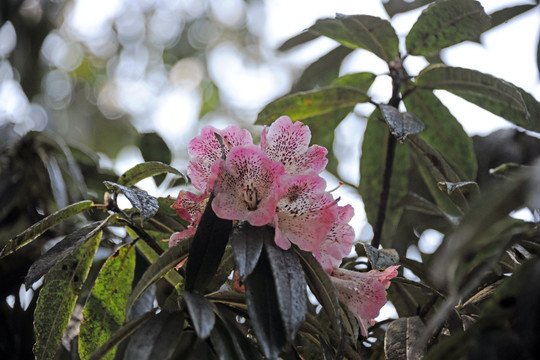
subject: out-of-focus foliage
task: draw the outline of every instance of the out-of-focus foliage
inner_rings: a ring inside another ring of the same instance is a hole
[[[538,279],[540,188],[540,140],[522,131],[540,131],[540,103],[523,89],[486,73],[442,64],[439,51],[464,41],[477,41],[483,33],[539,5],[522,3],[487,15],[477,0],[399,1],[382,2],[389,18],[428,5],[410,31],[400,39],[389,20],[360,14],[321,19],[277,49],[286,53],[323,36],[340,44],[304,69],[287,95],[268,104],[236,104],[220,86],[217,54],[240,50],[245,66],[256,66],[275,56],[261,41],[259,24],[263,1],[237,1],[228,9],[218,1],[141,1],[110,3],[101,22],[80,23],[84,1],[12,0],[1,3],[0,14],[0,94],[12,94],[0,113],[0,353],[2,359],[138,358],[235,359],[277,358],[428,359],[481,358],[489,354],[524,359],[539,357]],[[152,109],[155,102],[176,111],[186,109],[203,123],[215,121],[265,125],[284,114],[311,126],[313,141],[330,149],[328,171],[339,178],[340,159],[333,151],[335,130],[358,103],[376,105],[372,113],[360,114],[367,122],[364,134],[348,134],[361,148],[359,193],[363,199],[368,221],[374,230],[373,246],[356,244],[356,255],[344,259],[342,268],[381,267],[398,262],[402,268],[387,293],[400,319],[376,323],[364,339],[353,316],[340,302],[328,275],[311,255],[294,248],[284,252],[268,241],[270,228],[254,228],[218,218],[208,205],[195,236],[169,249],[163,240],[188,226],[171,208],[172,198],[156,197],[137,187],[143,179],[166,190],[187,182],[183,173],[187,143],[198,124],[179,116],[174,128]],[[434,90],[446,90],[519,126],[483,137],[468,137],[457,118],[439,100]],[[343,60],[359,49],[370,51],[388,65],[387,74],[364,72],[338,77]],[[144,162],[118,175],[113,169],[126,147],[137,148]],[[434,252],[421,251],[419,260],[407,259],[407,249],[421,249],[420,242],[429,231],[438,233],[442,243]],[[392,81],[387,104],[376,103],[368,94],[375,79],[388,76]],[[421,56],[431,64],[418,73],[409,73],[404,64],[406,56]],[[246,293],[234,291],[233,268],[245,283]],[[535,221],[517,220],[512,213],[527,208]],[[308,286],[322,309],[305,300]],[[132,206],[121,209],[120,198]],[[401,40],[408,54],[399,53]]]

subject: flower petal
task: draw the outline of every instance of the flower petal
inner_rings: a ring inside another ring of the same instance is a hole
[[[261,149],[267,154],[270,159],[283,163],[287,173],[297,175],[311,173],[319,173],[323,170],[327,163],[326,155],[328,151],[323,147],[316,145],[309,148],[309,143],[311,139],[311,134],[309,127],[298,121],[294,122],[287,116],[282,116],[275,121],[268,129],[265,127],[261,135]]]
[[[175,202],[171,207],[176,210],[177,214],[183,219],[193,224],[198,222],[204,211],[208,201],[209,195],[204,193],[197,195],[188,191],[180,191],[180,192]]]
[[[175,245],[179,242],[188,238],[195,235],[195,233],[197,229],[195,226],[188,226],[186,230],[180,232],[176,232],[172,234],[169,240],[169,247],[171,247]]]
[[[284,169],[282,164],[271,160],[257,147],[253,145],[246,145],[233,148],[229,153],[226,160],[218,160],[212,168],[212,175],[208,182],[213,184],[213,192],[215,197],[212,203],[212,207],[217,216],[221,218],[235,220],[245,220],[255,226],[265,225],[273,220],[277,202],[287,189],[283,181]]]
[[[251,135],[247,130],[241,129],[234,125],[221,130],[210,126],[206,126],[201,130],[201,134],[193,139],[188,146],[188,153],[192,159],[188,167],[188,174],[195,188],[203,192],[207,191],[207,182],[210,175],[210,170],[213,164],[224,155],[226,155],[233,147],[251,144],[253,143]],[[223,139],[224,144],[223,148],[214,134],[219,134]]]

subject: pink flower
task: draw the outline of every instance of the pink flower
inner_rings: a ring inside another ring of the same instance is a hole
[[[361,330],[362,336],[367,337],[368,331],[368,326],[375,323],[374,318],[378,316],[380,310],[386,302],[386,290],[390,285],[390,280],[397,276],[397,268],[400,266],[391,266],[383,271],[373,270],[366,273],[354,271],[338,268],[334,269],[331,275],[331,279],[335,286],[337,291],[339,300],[347,306],[356,317]]]
[[[207,184],[212,190],[215,196],[212,202],[212,207],[217,216],[224,219],[248,221],[251,225],[260,226],[268,224],[273,219],[278,200],[282,197],[286,190],[284,182],[284,168],[282,164],[271,160],[257,147],[253,145],[232,147],[225,160],[218,159],[212,168],[212,174]]]
[[[332,270],[339,267],[343,258],[351,252],[352,246],[355,236],[354,229],[348,223],[354,215],[354,209],[350,204],[342,207],[337,207],[337,216],[330,230],[327,234],[320,248],[313,252],[316,258],[328,274],[332,273]]]
[[[194,235],[199,221],[207,205],[209,196],[205,193],[197,195],[188,191],[180,191],[180,192],[175,202],[171,207],[176,210],[177,214],[183,219],[190,223],[186,230],[174,233],[169,240],[169,246],[173,246],[179,242]]]
[[[328,160],[326,159],[327,149],[317,145],[309,146],[311,138],[311,133],[309,127],[298,121],[293,123],[288,116],[282,116],[275,121],[268,129],[265,127],[261,135],[261,148],[271,160],[283,163],[287,173],[295,175],[299,174],[320,173],[325,167]]]
[[[217,160],[222,158],[225,155],[233,148],[237,146],[252,144],[253,142],[251,135],[247,130],[241,129],[234,125],[232,125],[222,130],[217,129],[211,126],[206,126],[201,130],[201,134],[193,139],[188,146],[188,153],[192,159],[188,166],[188,174],[194,187],[203,193],[209,190],[207,186],[211,168]],[[224,146],[222,147],[215,134],[219,135],[223,138]]]
[[[288,249],[293,242],[303,250],[308,251],[314,251],[320,247],[331,228],[336,218],[335,208],[336,208],[335,202],[330,193],[325,192],[326,183],[324,179],[315,174],[294,176],[289,178],[287,191],[277,204],[276,214],[274,218],[275,234],[275,241],[278,246],[283,249]]]

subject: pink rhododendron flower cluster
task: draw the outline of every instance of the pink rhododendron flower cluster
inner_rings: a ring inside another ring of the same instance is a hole
[[[225,219],[249,222],[253,226],[269,225],[275,228],[275,244],[283,249],[287,249],[293,244],[306,251],[312,252],[327,273],[331,275],[342,302],[346,303],[357,316],[363,335],[367,335],[367,325],[372,321],[386,301],[385,289],[396,272],[393,267],[381,272],[360,273],[339,269],[342,259],[350,253],[354,239],[354,231],[348,223],[355,213],[351,205],[339,206],[331,193],[326,191],[326,182],[320,175],[327,163],[325,148],[317,145],[309,146],[311,135],[309,128],[300,122],[292,122],[288,116],[282,116],[269,127],[262,130],[260,146],[255,146],[250,133],[233,125],[221,130],[210,126],[204,127],[199,135],[189,143],[188,152],[191,158],[188,167],[188,174],[194,187],[202,193],[198,195],[187,191],[181,191],[173,207],[179,216],[190,223],[187,230],[171,235],[170,246],[194,234],[211,193],[214,197],[211,206],[216,216]]]

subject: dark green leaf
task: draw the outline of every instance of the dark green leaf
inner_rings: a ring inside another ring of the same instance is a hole
[[[83,360],[88,358],[93,352],[109,339],[111,335],[123,325],[126,317],[126,303],[131,292],[135,266],[135,248],[131,243],[119,248],[114,254],[109,257],[103,266],[95,282],[94,286],[83,310],[83,321],[80,326],[79,341],[79,355]],[[104,359],[114,359],[115,350],[111,350]]]
[[[341,310],[335,288],[328,275],[324,270],[318,261],[314,258],[312,254],[301,250],[295,247],[294,249],[298,255],[309,287],[328,316],[331,325],[334,330],[340,336],[342,331],[341,314]]]
[[[38,222],[33,225],[20,234],[9,240],[8,244],[4,247],[0,253],[0,258],[8,255],[31,242],[50,228],[90,208],[95,204],[91,201],[83,201],[67,206],[67,207],[57,211]]]
[[[160,278],[165,275],[170,271],[177,271],[171,268],[187,257],[191,244],[189,241],[183,241],[170,248],[166,251],[148,267],[131,293],[126,306],[127,313],[138,298],[154,283]]]
[[[244,281],[247,276],[253,271],[258,261],[266,238],[273,240],[274,235],[274,231],[270,228],[266,226],[262,227],[257,227],[250,225],[247,221],[242,221],[235,225],[229,237],[229,242],[233,248],[237,267],[240,276],[240,280]]]
[[[132,359],[143,360],[166,359],[170,359],[175,349],[178,338],[183,329],[184,319],[182,312],[174,312],[162,311],[142,325],[131,337],[124,353],[124,359],[128,360]]]
[[[319,35],[309,31],[305,31],[285,41],[278,49],[280,51],[286,51],[291,49],[295,47],[306,43],[315,39],[319,37]]]
[[[404,102],[407,110],[417,115],[425,125],[425,129],[418,135],[436,149],[461,168],[468,179],[476,179],[477,163],[473,147],[472,139],[467,135],[462,126],[438,98],[430,91],[417,89],[404,98]]]
[[[62,338],[72,314],[77,299],[88,274],[93,259],[100,242],[102,233],[99,232],[76,251],[54,266],[47,274],[44,279],[44,284],[39,294],[36,306],[34,322],[34,328],[36,339],[33,351],[37,359],[54,359]]]
[[[95,222],[90,224],[89,224],[67,236],[56,244],[46,253],[39,258],[29,269],[25,279],[25,286],[28,290],[31,285],[46,273],[51,268],[85,243],[90,238],[96,235],[96,233],[102,230],[104,223]]]
[[[357,103],[367,102],[371,99],[364,92],[353,88],[340,86],[338,87],[329,87],[317,90],[289,95],[276,100],[265,107],[257,116],[256,124],[270,124],[282,115],[287,115],[295,121],[301,121],[306,123],[311,119],[322,115],[332,118],[336,112],[341,110],[352,111]]]
[[[384,345],[385,355],[388,360],[413,360],[422,359],[425,353],[425,349],[418,348],[416,345],[417,340],[420,334],[425,328],[424,324],[418,315],[413,317],[402,318],[392,321],[388,327],[385,338]]]
[[[215,275],[209,283],[207,288],[208,292],[212,292],[217,291],[221,288],[228,279],[235,268],[235,263],[234,254],[233,250],[231,246],[227,246],[221,261],[216,271]]]
[[[303,270],[297,255],[293,249],[284,250],[276,246],[272,237],[265,237],[264,243],[275,285],[277,295],[277,299],[287,338],[289,342],[293,341],[299,328],[304,322],[307,310],[306,282]],[[267,227],[265,227],[273,233],[273,228]]]
[[[158,174],[166,173],[170,173],[181,176],[185,178],[183,174],[171,166],[161,162],[154,161],[150,161],[136,165],[121,175],[118,180],[119,185],[127,186],[131,186],[135,184],[141,180]]]
[[[430,66],[423,70],[418,76],[416,80],[416,85],[421,88],[426,89],[441,89],[446,90],[491,112],[527,129],[535,131],[540,131],[540,120],[532,118],[522,95],[516,87],[505,81],[484,73],[468,69],[447,66],[439,64]]]
[[[507,22],[513,18],[539,5],[536,4],[524,4],[522,5],[517,5],[501,9],[490,14],[491,20],[491,28],[498,26]]]
[[[365,92],[367,92],[373,83],[376,77],[376,75],[370,72],[361,72],[357,73],[353,73],[342,76],[336,79],[331,84],[337,86],[351,87],[356,88]]]
[[[379,107],[385,121],[389,127],[391,132],[399,142],[403,143],[408,135],[412,134],[416,134],[420,132],[424,129],[424,125],[418,117],[412,113],[406,112],[407,113],[402,113],[395,107],[388,105],[381,104]]]
[[[191,321],[199,338],[202,339],[206,339],[210,335],[215,323],[215,315],[211,304],[204,296],[186,291],[184,291],[183,295],[186,302]]]
[[[214,276],[222,258],[227,244],[232,227],[232,221],[218,218],[211,207],[213,196],[211,196],[197,228],[189,254],[186,270],[185,288],[189,291],[197,290],[202,292],[210,282]]]
[[[153,133],[143,133],[139,141],[139,148],[141,152],[143,159],[148,162],[153,161],[162,162],[160,163],[170,164],[172,157],[171,150],[161,136],[156,133],[152,132]]]
[[[393,249],[378,249],[366,243],[363,243],[364,249],[373,269],[384,270],[390,266],[397,265],[399,261],[399,256],[397,252]]]
[[[420,16],[409,32],[406,39],[406,47],[409,54],[416,55],[429,55],[449,46],[459,43],[466,40],[475,40],[485,31],[490,27],[490,18],[484,11],[482,6],[479,2],[471,0],[444,0],[437,1],[428,7]]]
[[[43,163],[46,169],[49,176],[49,184],[50,182],[53,197],[58,207],[63,207],[67,206],[68,202],[68,197],[66,185],[60,166],[57,159],[55,155],[49,155],[42,147],[38,147],[37,152]]]
[[[282,349],[287,342],[287,338],[285,328],[281,316],[281,312],[278,303],[278,296],[272,272],[271,266],[265,251],[263,250],[256,267],[246,279],[245,284],[245,293],[249,316],[256,336],[266,358],[272,360],[276,360]]]
[[[106,181],[104,183],[109,190],[123,193],[133,206],[140,212],[141,218],[143,222],[149,219],[155,215],[159,208],[158,200],[154,197],[150,195],[145,191],[133,187],[129,187],[118,184],[112,182]]]
[[[516,86],[516,90],[517,89],[521,95],[529,113],[530,117],[529,120],[525,119],[520,123],[516,122],[514,123],[526,129],[535,131],[540,133],[540,103],[532,95],[521,88]]]
[[[377,219],[387,146],[390,136],[392,136],[383,121],[379,110],[377,109],[369,116],[368,123],[364,135],[360,163],[360,177],[359,192],[363,200],[368,220],[370,224],[374,225]],[[392,241],[393,235],[402,213],[403,209],[398,205],[403,197],[407,194],[409,161],[409,152],[406,146],[397,143],[390,186],[389,200],[386,213],[386,217],[381,244],[383,248],[392,247]]]
[[[147,313],[142,316],[131,321],[123,326],[118,330],[98,349],[92,354],[88,360],[98,360],[103,358],[107,353],[113,349],[127,338],[133,334],[144,324],[149,320],[155,316],[155,310]]]
[[[398,39],[394,29],[388,21],[377,17],[366,15],[337,15],[336,18],[322,19],[317,21],[310,29],[312,31],[321,35],[329,37],[337,41],[346,46],[354,49],[359,48],[365,49],[373,53],[388,63],[393,60],[398,56]]]
[[[492,175],[502,178],[508,178],[518,173],[527,167],[516,163],[505,163],[500,165],[495,168],[489,170],[489,174]]]
[[[386,2],[383,1],[383,5],[386,11],[391,18],[395,15],[413,10],[428,4],[434,1],[434,0],[389,0]]]
[[[409,192],[402,200],[402,206],[404,206],[406,210],[411,210],[419,212],[424,214],[438,216],[443,218],[447,220],[450,225],[456,225],[458,222],[458,218],[449,214],[444,211],[439,207],[426,199],[417,194]]]

